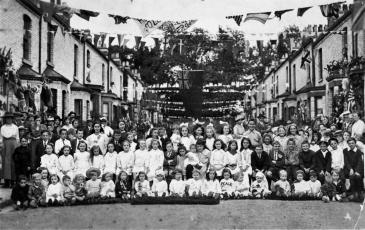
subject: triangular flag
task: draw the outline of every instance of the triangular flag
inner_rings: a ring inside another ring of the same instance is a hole
[[[155,43],[155,49],[159,49],[159,38],[153,38],[153,39]]]
[[[56,11],[55,4],[53,3],[46,2],[42,1],[40,1],[40,8],[44,17],[45,21],[49,23],[51,23],[53,15],[57,12]]]
[[[260,22],[264,24],[265,24],[269,17],[271,13],[272,12],[264,12],[260,13],[248,13],[246,16],[245,20],[244,20],[245,22],[251,20],[255,20]]]
[[[280,19],[281,20],[282,15],[288,12],[293,11],[293,9],[288,9],[286,10],[276,11],[275,10],[274,15]]]
[[[306,51],[306,53],[301,59],[301,64],[300,68],[303,69],[305,69],[305,64],[306,62],[311,63],[310,52],[311,51]]]
[[[109,45],[108,43],[109,46],[107,47],[111,47],[112,42],[114,41],[115,37],[109,36]]]
[[[339,4],[329,4],[327,5],[322,5],[320,6],[321,12],[324,17],[334,17],[338,18],[339,16],[339,11],[340,9]]]
[[[106,33],[102,33],[100,34],[101,38],[101,47],[104,47],[104,43],[106,38]]]
[[[99,39],[101,35],[97,34],[94,34],[94,40],[93,38],[94,46],[97,46]]]
[[[243,15],[237,15],[235,16],[229,16],[225,18],[229,19],[233,18],[235,22],[236,22],[239,27],[241,23],[243,18]]]
[[[117,34],[118,42],[118,46],[121,47],[122,41],[124,37],[124,34]]]
[[[123,41],[123,48],[125,48],[127,43],[128,43],[129,39],[125,38]]]
[[[306,11],[310,9],[311,8],[313,7],[304,7],[302,8],[298,8],[297,15],[297,16],[302,17]]]
[[[139,49],[140,48],[142,51],[146,43],[145,41],[141,41]]]
[[[141,36],[135,36],[135,48],[139,49],[137,48],[139,47],[142,37]]]
[[[120,23],[126,24],[128,19],[129,19],[131,18],[127,16],[125,17],[117,15],[108,14],[108,16],[113,18],[115,20],[115,24],[122,24]]]
[[[78,16],[88,21],[90,20],[90,17],[96,17],[100,14],[97,12],[96,12],[85,10],[81,10],[80,8],[79,12],[75,12]]]
[[[133,18],[133,19],[136,23],[140,29],[143,37],[145,37],[152,33],[155,30],[161,26],[162,26],[163,22],[159,21],[150,20],[138,19]]]

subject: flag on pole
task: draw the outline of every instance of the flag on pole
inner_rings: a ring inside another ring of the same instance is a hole
[[[128,19],[129,19],[131,18],[127,16],[125,17],[117,15],[108,14],[108,16],[113,18],[115,22],[115,24],[122,24],[120,23],[126,24]]]
[[[233,18],[235,22],[236,22],[239,27],[241,23],[243,18],[243,15],[237,15],[235,16],[228,16],[225,18],[229,19]]]
[[[124,34],[117,34],[118,42],[118,46],[121,47],[122,41],[124,37]]]
[[[302,17],[306,11],[310,9],[311,8],[313,7],[305,7],[303,8],[298,8],[297,15],[297,16]]]
[[[271,13],[272,12],[264,12],[260,13],[249,13],[247,14],[245,19],[244,22],[251,20],[255,20],[260,22],[264,24],[265,24],[267,20],[268,20]]]
[[[288,12],[293,11],[293,9],[288,9],[286,10],[276,11],[275,10],[274,15],[279,18],[280,21],[282,16],[282,15]]]

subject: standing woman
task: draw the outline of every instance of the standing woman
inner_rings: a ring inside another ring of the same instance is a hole
[[[30,128],[31,144],[30,142],[31,154],[31,159],[36,159],[37,153],[36,154],[37,149],[37,145],[42,141],[41,138],[41,134],[43,130],[47,130],[47,127],[43,124],[41,124],[41,117],[37,115],[34,118],[34,123],[31,124]]]
[[[0,135],[2,142],[3,146],[2,155],[2,176],[5,180],[4,187],[8,187],[16,180],[15,171],[15,167],[13,159],[13,153],[19,142],[19,131],[17,126],[13,122],[14,116],[11,112],[6,112],[3,117],[5,124],[1,127],[0,131]]]
[[[126,130],[126,123],[124,121],[120,121],[118,125],[118,127],[120,131],[121,135],[120,142],[123,143],[123,141],[127,139],[128,134]]]
[[[92,134],[86,138],[87,146],[90,148],[95,145],[99,146],[103,155],[105,155],[105,154],[107,150],[107,144],[109,143],[109,139],[108,136],[101,132],[102,130],[100,123],[95,123],[93,126]]]

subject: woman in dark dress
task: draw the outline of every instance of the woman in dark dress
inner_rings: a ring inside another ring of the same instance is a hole
[[[20,142],[21,145],[15,149],[13,156],[14,166],[15,164],[15,174],[18,181],[20,175],[23,175],[29,178],[30,172],[31,166],[30,168],[31,158],[31,153],[30,149],[28,145],[28,141],[26,137],[21,137]]]

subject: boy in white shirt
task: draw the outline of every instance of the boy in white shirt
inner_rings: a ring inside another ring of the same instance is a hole
[[[66,145],[71,147],[71,142],[65,138],[67,138],[67,130],[65,129],[61,129],[59,133],[60,133],[60,137],[57,141],[56,139],[55,146],[55,150],[54,148],[56,155],[59,155],[60,150],[65,146],[66,146]]]
[[[176,170],[175,173],[175,179],[172,179],[169,186],[170,194],[172,196],[174,196],[183,197],[185,193],[185,189],[186,185],[185,181],[182,180],[182,171],[180,170]]]

